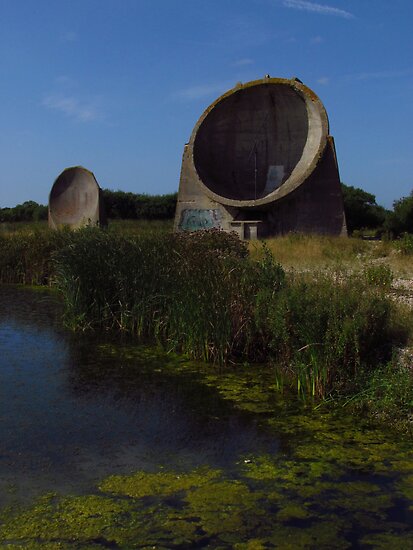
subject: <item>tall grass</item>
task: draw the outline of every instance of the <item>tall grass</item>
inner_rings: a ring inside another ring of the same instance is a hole
[[[409,328],[393,303],[386,295],[384,285],[371,285],[364,274],[356,275],[341,271],[306,274],[286,274],[267,247],[263,248],[258,261],[250,260],[243,244],[231,235],[208,231],[195,234],[150,236],[133,239],[90,230],[78,233],[77,239],[57,253],[55,258],[57,282],[66,300],[68,321],[73,327],[127,330],[141,338],[154,339],[168,348],[184,352],[193,357],[225,363],[242,359],[276,363],[296,385],[300,395],[323,396],[333,391],[348,392],[360,372],[372,371],[389,360],[396,345],[406,341]]]
[[[46,222],[17,222],[0,224],[0,283],[7,283],[37,285],[48,285],[53,284],[54,270],[55,265],[52,261],[53,253],[65,246],[82,238],[82,232],[79,237],[76,232],[71,232],[67,227],[58,231],[50,230]],[[114,220],[109,223],[108,232],[116,236],[138,237],[171,233],[173,225],[171,220]],[[95,232],[96,239],[99,233]]]
[[[357,390],[359,383],[387,363],[396,347],[407,341],[412,319],[404,315],[387,295],[393,272],[379,266],[358,272],[335,269],[320,271],[285,272],[271,250],[271,241],[250,257],[246,245],[233,236],[215,230],[175,235],[167,231],[126,232],[88,228],[74,232],[69,231],[26,233],[0,238],[0,281],[33,284],[54,284],[60,289],[66,305],[66,323],[74,329],[120,330],[128,332],[143,340],[157,341],[167,349],[183,352],[195,358],[226,364],[241,361],[272,362],[278,365],[287,382],[294,384],[300,395],[320,397],[334,392],[344,394]]]
[[[309,271],[325,269],[347,268],[353,271],[362,271],[367,263],[380,263],[385,265],[393,271],[396,276],[405,277],[413,277],[413,263],[410,256],[405,255],[402,241],[392,241],[388,240],[376,241],[367,241],[360,239],[298,234],[291,234],[267,239],[265,243],[277,260],[288,270],[293,269],[300,271]],[[254,259],[260,258],[262,253],[261,243],[252,241],[248,244],[251,255]]]
[[[48,231],[48,225],[47,221],[33,221],[29,222],[25,221],[19,222],[0,222],[0,235],[5,236],[18,235],[24,233],[26,234],[31,233],[36,233]]]
[[[327,264],[353,262],[358,256],[367,256],[372,248],[371,243],[357,239],[348,239],[333,237],[312,235],[308,234],[293,233],[288,235],[267,239],[266,245],[275,257],[284,265],[297,268],[310,267],[308,268],[320,267]],[[260,245],[252,241],[250,245],[251,254],[255,257],[259,257],[261,253],[261,249]]]
[[[71,233],[65,230],[56,232],[42,229],[38,231],[28,230],[4,235],[0,233],[0,283],[28,284],[29,285],[47,285],[52,283],[53,275],[53,267],[52,256],[55,251],[63,247],[70,241]]]
[[[247,252],[242,243],[230,235],[219,235],[215,232],[207,232],[194,235],[145,235],[134,239],[94,230],[86,230],[78,233],[72,243],[58,252],[55,257],[57,283],[66,300],[68,322],[73,326],[126,330],[142,338],[154,338],[169,348],[184,351],[198,358],[223,362],[237,346],[241,316],[234,314],[234,310],[244,310],[237,303],[244,295],[239,289],[247,264],[243,259]]]
[[[298,393],[316,396],[322,396],[333,390],[347,391],[360,370],[369,370],[390,360],[395,343],[406,340],[408,332],[404,319],[384,293],[382,288],[369,286],[363,277],[341,272],[324,273],[305,275],[292,275],[289,283],[275,296],[268,296],[265,306],[256,310],[257,322],[268,350],[267,354],[296,381]]]

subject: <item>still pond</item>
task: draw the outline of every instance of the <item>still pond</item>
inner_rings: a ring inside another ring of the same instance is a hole
[[[366,423],[342,410],[334,414],[321,407],[314,411],[277,392],[275,372],[264,366],[229,367],[221,371],[154,348],[139,346],[126,339],[67,332],[62,325],[62,307],[56,294],[45,291],[3,286],[0,290],[0,544],[3,548],[76,549],[123,548],[317,549],[373,548],[384,549],[413,548],[413,439]]]

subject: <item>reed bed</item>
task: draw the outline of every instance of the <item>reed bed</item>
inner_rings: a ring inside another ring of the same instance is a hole
[[[60,290],[66,305],[65,322],[75,330],[125,331],[144,341],[158,342],[167,349],[184,353],[191,357],[228,365],[239,362],[275,363],[279,367],[280,383],[294,384],[299,395],[319,397],[355,391],[369,375],[386,365],[396,349],[407,341],[411,328],[411,316],[403,311],[387,296],[393,273],[380,265],[357,271],[341,267],[319,270],[285,271],[269,242],[250,255],[247,245],[234,236],[216,230],[175,235],[165,227],[165,231],[121,231],[119,227],[106,230],[87,228],[75,232],[59,231],[22,232],[7,236],[0,235],[0,283],[52,284]],[[319,239],[326,246],[327,240]]]
[[[364,275],[338,271],[287,274],[265,245],[258,260],[251,260],[245,246],[236,237],[215,231],[208,231],[195,234],[146,236],[134,239],[92,230],[78,233],[76,239],[55,254],[56,281],[66,301],[67,321],[72,327],[86,329],[92,328],[127,331],[142,339],[156,340],[168,349],[185,353],[194,358],[226,364],[239,361],[275,362],[288,381],[295,384],[299,395],[324,396],[333,391],[346,393],[362,373],[372,371],[389,360],[395,348],[407,340],[410,320],[403,316],[386,294],[380,278],[375,284]]]
[[[241,322],[241,317],[232,315],[241,297],[240,283],[243,279],[246,263],[241,260],[248,254],[244,245],[233,236],[203,233],[196,236],[146,235],[136,238],[117,236],[94,230],[78,232],[69,247],[62,248],[55,256],[57,283],[65,298],[68,322],[72,327],[114,329],[127,331],[141,338],[152,338],[170,348],[186,352],[197,358],[225,362],[232,349],[237,348],[237,334],[242,334],[237,325]]]
[[[53,285],[55,263],[52,262],[52,257],[55,252],[73,241],[77,241],[77,232],[72,232],[67,228],[63,228],[58,231],[50,230],[46,222],[16,222],[0,224],[0,283],[12,284]],[[106,233],[116,236],[138,237],[172,233],[173,224],[171,220],[114,220],[109,222]],[[94,231],[92,227],[86,230]],[[98,229],[94,235],[99,235]]]
[[[53,284],[54,266],[52,259],[53,253],[68,244],[72,237],[71,232],[63,230],[55,232],[43,228],[39,230],[28,229],[14,233],[4,234],[0,233],[0,283],[22,284],[29,285],[49,285]]]

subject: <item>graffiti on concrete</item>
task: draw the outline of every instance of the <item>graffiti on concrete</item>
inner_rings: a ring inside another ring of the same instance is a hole
[[[204,229],[220,228],[220,212],[216,209],[183,209],[179,225],[180,230],[193,231]]]

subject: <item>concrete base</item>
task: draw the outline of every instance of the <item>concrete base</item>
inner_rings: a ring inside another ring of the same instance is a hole
[[[242,208],[224,205],[207,197],[196,183],[193,164],[188,157],[188,145],[184,149],[175,221],[175,231],[194,230],[215,228],[237,232],[241,239],[253,239],[274,236],[294,232],[322,234],[336,236],[347,236],[342,194],[333,138],[328,136],[326,148],[315,169],[303,184],[283,199],[260,207],[246,207]]]
[[[231,230],[237,233],[240,239],[245,240],[254,240],[258,238],[258,229],[262,221],[258,220],[242,220],[238,221],[233,221],[229,223]]]

